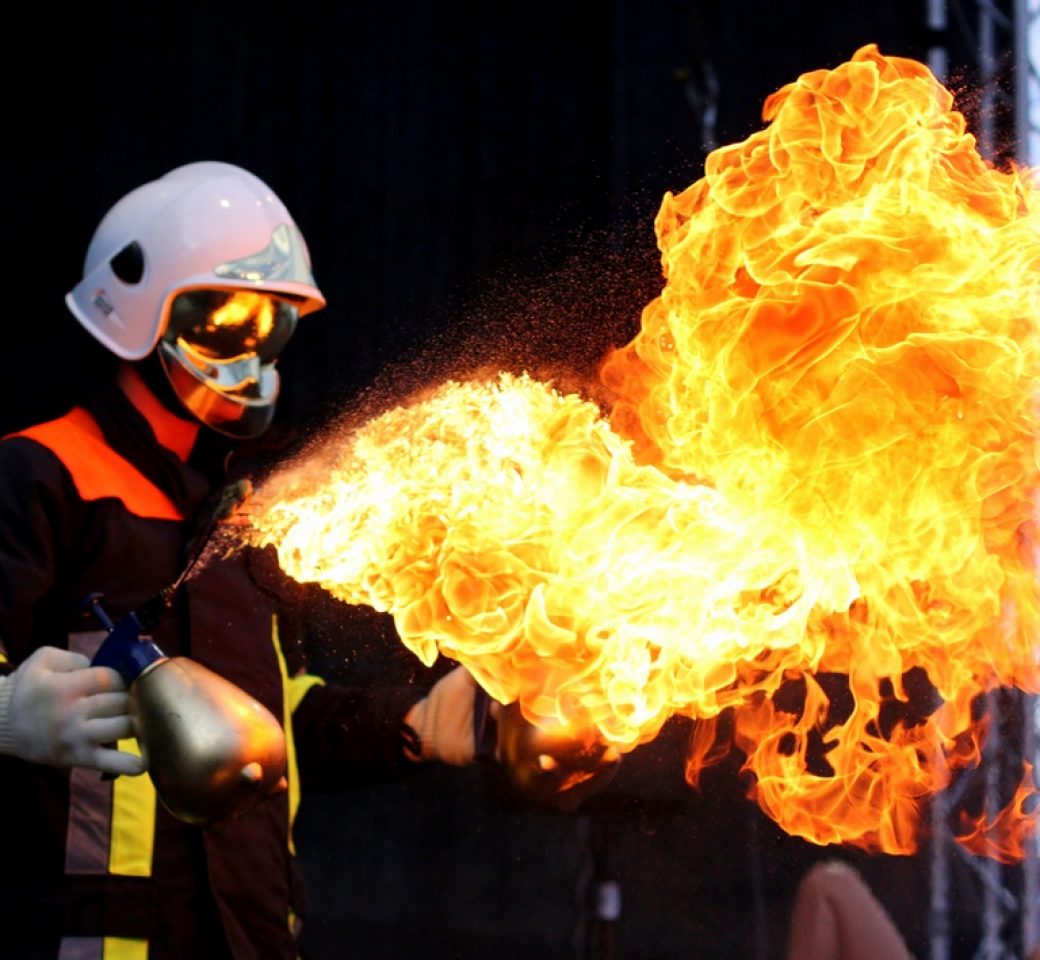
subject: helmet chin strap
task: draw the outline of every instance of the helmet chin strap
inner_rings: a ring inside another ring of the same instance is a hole
[[[211,429],[202,424],[191,450],[190,463],[215,483],[222,482],[228,458],[239,442],[227,435]],[[200,423],[199,419],[190,414],[175,392],[167,377],[156,351],[143,360],[129,364],[162,407],[175,417]]]

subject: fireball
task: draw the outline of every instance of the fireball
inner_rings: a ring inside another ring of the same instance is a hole
[[[984,730],[972,704],[991,689],[1040,692],[1035,514],[1038,479],[1036,387],[1040,373],[1040,198],[1033,172],[987,164],[948,92],[924,65],[865,46],[836,69],[806,73],[765,100],[763,131],[708,155],[702,180],[664,199],[655,222],[665,285],[643,312],[639,335],[604,358],[600,372],[609,407],[520,374],[447,382],[376,417],[264,483],[252,521],[252,542],[275,545],[284,570],[349,602],[392,613],[402,641],[427,664],[442,654],[465,664],[494,698],[519,703],[530,722],[589,731],[624,753],[654,738],[674,715],[694,720],[686,778],[731,747],[744,753],[756,800],[786,831],[811,840],[907,854],[917,846],[923,804],[959,770],[978,761]],[[1033,823],[1030,769],[1019,792],[1002,812],[970,827],[967,842],[1019,858]],[[840,704],[831,695],[835,676],[844,678]]]

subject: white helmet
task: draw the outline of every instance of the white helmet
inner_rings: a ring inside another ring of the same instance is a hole
[[[275,359],[294,329],[297,317],[324,307],[326,301],[314,282],[307,245],[286,208],[267,185],[244,169],[228,163],[205,161],[184,165],[130,192],[113,206],[99,224],[88,247],[82,280],[65,296],[68,307],[81,324],[108,349],[125,360],[140,360],[157,348],[165,370],[181,402],[205,424],[236,437],[256,436],[270,424],[279,387]]]

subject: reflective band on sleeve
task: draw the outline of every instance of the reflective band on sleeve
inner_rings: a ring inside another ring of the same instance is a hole
[[[62,939],[57,960],[103,960],[104,943],[103,938],[91,937],[67,937]]]
[[[140,939],[105,937],[104,941],[103,960],[148,960],[148,940]]]
[[[113,874],[131,876],[151,876],[157,796],[151,780],[147,773],[136,777],[120,776],[114,781],[112,803],[111,840],[109,859],[109,871]],[[119,741],[118,748],[140,755],[138,742],[133,738]]]
[[[99,771],[76,767],[70,771],[69,798],[69,817],[67,826],[65,860],[65,872],[71,874],[106,874],[108,869],[111,834],[111,810],[113,781],[103,779]]]
[[[320,677],[308,674],[302,674],[289,679],[289,697],[288,704],[290,713],[294,713],[307,692],[313,687],[323,685],[325,681]]]
[[[110,937],[67,937],[62,939],[57,960],[148,960],[148,940]]]

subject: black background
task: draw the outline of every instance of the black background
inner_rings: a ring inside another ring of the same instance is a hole
[[[39,5],[8,26],[3,70],[5,130],[3,213],[6,290],[0,429],[8,430],[61,407],[82,344],[63,305],[97,221],[121,194],[181,163],[210,158],[242,164],[266,180],[289,206],[307,239],[328,309],[304,320],[283,358],[280,424],[305,431],[346,410],[379,409],[413,388],[487,364],[541,374],[589,373],[605,349],[635,335],[641,309],[661,288],[652,221],[663,196],[700,178],[706,150],[756,131],[764,97],[803,72],[838,65],[864,43],[877,42],[883,53],[925,58],[929,43],[947,43],[955,70],[970,82],[971,45],[966,33],[932,36],[925,29],[925,1],[883,0],[862,4],[754,0],[570,3],[228,2],[223,3]],[[927,861],[821,849],[786,837],[744,797],[736,765],[719,767],[696,793],[681,783],[681,729],[671,724],[658,741],[627,757],[614,784],[576,814],[525,805],[480,770],[430,770],[409,784],[304,799],[297,839],[309,873],[312,901],[307,944],[314,958],[676,958],[779,957],[794,884],[811,861],[834,853],[859,863],[919,956],[926,955]],[[382,619],[355,610],[356,633],[331,632],[315,654],[330,676],[364,680],[415,668]],[[621,884],[621,912],[612,923],[596,919],[596,890],[604,878]],[[979,905],[958,902],[955,923],[973,932]],[[705,126],[704,95],[716,84],[714,125]],[[954,949],[970,950],[957,927]]]

